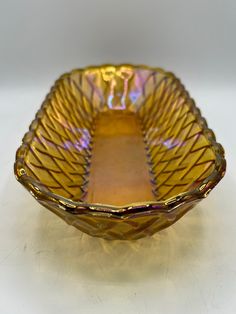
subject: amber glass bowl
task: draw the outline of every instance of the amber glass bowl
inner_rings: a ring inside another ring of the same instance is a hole
[[[15,169],[16,178],[22,183],[39,202],[70,224],[91,235],[108,239],[137,239],[154,233],[173,224],[199,201],[207,196],[224,175],[226,166],[223,147],[216,142],[214,132],[209,129],[205,120],[180,81],[174,75],[159,68],[152,68],[145,66],[125,65],[103,65],[74,70],[60,77],[50,91],[24,137],[23,142],[16,154]]]

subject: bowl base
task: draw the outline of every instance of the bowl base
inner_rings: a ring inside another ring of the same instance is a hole
[[[146,155],[145,146],[142,135],[140,122],[136,114],[131,112],[116,110],[111,110],[100,113],[96,119],[95,124],[95,132],[92,153],[89,180],[87,197],[86,202],[93,203],[102,203],[116,205],[122,205],[135,202],[154,201],[155,198],[152,192],[151,178],[149,172]]]

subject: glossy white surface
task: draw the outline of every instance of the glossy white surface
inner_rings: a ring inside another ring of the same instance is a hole
[[[121,1],[110,0],[90,1],[45,1],[11,1],[0,2],[0,305],[0,314],[112,314],[177,314],[232,314],[236,313],[236,161],[236,92],[235,31],[236,1],[184,1],[156,1],[149,0]],[[23,136],[53,81],[63,72],[75,67],[111,61],[142,63],[161,66],[173,71],[181,78],[225,149],[228,164],[226,176],[207,199],[173,226],[152,237],[133,242],[110,242],[90,237],[67,225],[56,216],[39,205],[31,196],[14,178],[13,167],[15,152]]]

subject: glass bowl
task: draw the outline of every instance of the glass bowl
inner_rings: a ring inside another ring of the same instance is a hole
[[[17,151],[14,169],[17,180],[44,206],[59,216],[68,223],[91,235],[108,239],[137,239],[154,233],[173,224],[202,199],[206,197],[224,175],[226,167],[223,148],[216,140],[213,131],[209,129],[205,120],[176,75],[157,68],[124,64],[122,65],[103,65],[74,70],[61,76],[55,83],[42,105],[24,137],[21,145]]]

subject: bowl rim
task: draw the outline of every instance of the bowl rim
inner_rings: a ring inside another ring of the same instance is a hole
[[[36,114],[22,140],[22,142],[16,152],[14,167],[14,171],[16,179],[39,201],[52,203],[62,210],[76,215],[83,214],[102,215],[107,214],[116,217],[124,217],[153,210],[164,212],[171,212],[181,205],[188,203],[196,202],[206,197],[224,176],[226,169],[226,162],[224,149],[221,144],[217,142],[214,132],[209,128],[207,123],[201,112],[178,77],[174,73],[166,71],[159,67],[154,67],[140,64],[136,65],[131,63],[111,64],[105,64],[97,65],[74,69],[61,75],[54,83]],[[214,151],[216,159],[215,162],[215,167],[211,174],[206,178],[196,187],[188,191],[176,195],[168,199],[161,201],[153,201],[137,202],[118,206],[106,204],[81,202],[72,200],[55,193],[51,192],[42,184],[37,180],[27,174],[24,165],[24,159],[30,147],[30,145],[48,102],[47,102],[51,95],[56,89],[59,83],[64,79],[75,73],[83,73],[87,71],[100,69],[113,66],[115,69],[123,67],[128,67],[134,69],[147,70],[161,73],[179,83],[180,86],[188,99],[192,112],[195,116],[198,124],[202,127],[202,132],[209,142]]]

